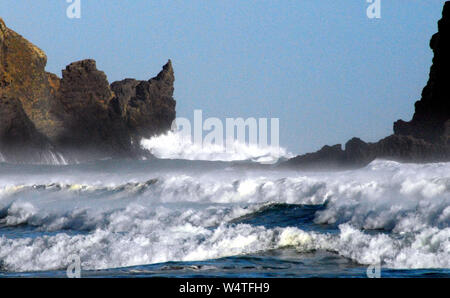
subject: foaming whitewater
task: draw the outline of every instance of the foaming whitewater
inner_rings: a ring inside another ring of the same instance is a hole
[[[286,151],[286,149],[272,146],[261,147],[257,145],[242,143],[238,141],[234,141],[232,145],[227,149],[225,145],[205,144],[195,144],[190,136],[186,136],[178,132],[169,131],[168,133],[148,139],[142,139],[141,144],[143,148],[149,151],[158,158],[169,159],[203,160],[214,161],[240,161],[249,160],[262,163],[273,163],[281,159],[289,159],[294,155]]]
[[[416,270],[438,270],[439,274],[448,274],[450,266],[450,163],[420,164],[407,164],[378,160],[362,169],[342,172],[312,173],[277,169],[239,163],[171,160],[145,161],[104,161],[93,164],[59,167],[25,166],[2,164],[0,168],[0,268],[6,275],[21,272],[64,271],[68,264],[68,256],[80,255],[83,271],[122,268],[120,272],[135,272],[137,267],[144,272],[168,272],[174,262],[181,262],[175,268],[203,268],[200,262],[208,260],[210,266],[219,268],[240,268],[247,271],[249,261],[241,268],[232,258],[257,257],[264,265],[252,269],[262,276],[285,273],[292,274],[293,266],[299,266],[298,260],[309,263],[308,268],[297,269],[295,275],[305,276],[310,267],[335,272],[333,276],[345,276],[348,268],[360,268],[363,275],[368,265],[378,264],[393,274],[407,274]],[[266,271],[275,267],[280,270]]]

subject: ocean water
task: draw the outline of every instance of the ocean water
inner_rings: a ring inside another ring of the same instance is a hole
[[[68,165],[23,165],[0,163],[0,277],[64,277],[72,255],[79,255],[83,277],[365,277],[369,265],[381,265],[381,277],[450,277],[450,163],[420,164],[403,164],[378,159],[362,169],[337,172],[302,172],[256,162],[280,157],[269,152],[234,156],[216,155],[210,150],[187,156],[188,149],[180,150],[169,141],[172,151],[166,154],[159,141],[155,152],[150,139],[146,144],[158,158],[150,160],[110,160]]]

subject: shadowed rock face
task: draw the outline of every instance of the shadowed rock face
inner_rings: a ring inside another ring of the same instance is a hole
[[[449,124],[450,114],[450,88],[449,84],[450,72],[450,2],[444,4],[443,17],[438,23],[438,33],[434,34],[430,42],[430,46],[434,54],[433,63],[430,70],[429,80],[422,93],[422,98],[415,103],[415,112],[411,122],[397,121],[394,125],[394,131],[396,135],[409,135],[432,142],[440,141],[440,140]]]
[[[43,151],[47,151],[52,149],[48,143],[44,135],[40,134],[35,128],[34,124],[29,119],[25,113],[20,100],[16,98],[8,98],[2,95],[0,97],[0,144],[2,144],[2,155],[7,156],[9,161],[19,161],[30,162],[34,160],[39,160]]]
[[[9,160],[28,162],[51,150],[62,152],[70,159],[85,160],[110,157],[135,157],[143,154],[137,144],[140,138],[147,137],[166,132],[175,118],[175,101],[173,97],[174,72],[170,61],[164,66],[162,71],[154,78],[147,81],[140,81],[129,79],[109,85],[106,75],[97,69],[95,61],[90,59],[71,63],[62,72],[62,79],[45,71],[47,58],[44,52],[10,29],[0,20],[0,152]]]
[[[83,60],[69,65],[62,72],[63,76],[60,82],[60,87],[57,93],[54,112],[64,124],[64,131],[52,141],[65,152],[76,153],[78,159],[87,152],[96,157],[106,156],[125,156],[132,151],[130,136],[126,128],[124,119],[111,108],[112,93],[106,75],[101,71],[97,70],[95,60]]]
[[[429,80],[422,93],[422,98],[415,105],[415,114],[410,122],[399,120],[394,123],[394,134],[374,143],[366,143],[357,138],[348,141],[344,151],[340,144],[331,147],[327,146],[316,152],[298,156],[290,160],[284,164],[306,169],[352,168],[364,166],[377,158],[389,159],[404,162],[425,162],[450,161],[450,86],[449,82],[450,74],[450,2],[445,2],[442,19],[438,22],[438,32],[431,39],[430,46],[434,53],[433,65],[431,66]]]
[[[114,110],[125,119],[126,125],[133,138],[148,137],[165,132],[171,128],[171,123],[175,117],[175,109],[176,103],[173,98],[174,86],[174,73],[170,59],[156,78],[153,78],[148,81],[139,81],[132,79],[128,79],[110,84],[115,95],[113,102]]]

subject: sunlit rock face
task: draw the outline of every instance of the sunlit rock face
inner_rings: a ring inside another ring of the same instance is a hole
[[[173,97],[174,72],[170,60],[156,77],[146,81],[140,81],[129,79],[110,85],[105,74],[96,68],[96,61],[89,59],[75,62],[68,65],[62,72],[62,78],[45,71],[47,57],[43,51],[6,26],[0,18],[0,151],[7,160],[23,162],[33,161],[51,151],[62,153],[68,157],[73,156],[76,160],[115,157],[136,157],[142,153],[132,140],[148,137],[166,132],[175,118],[175,101]]]

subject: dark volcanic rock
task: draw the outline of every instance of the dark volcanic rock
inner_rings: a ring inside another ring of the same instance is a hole
[[[422,93],[422,98],[415,103],[415,114],[410,122],[398,121],[394,124],[394,133],[397,135],[410,135],[414,137],[432,142],[440,141],[445,129],[445,123],[450,117],[450,87],[449,83],[450,73],[450,2],[444,4],[443,17],[438,24],[438,32],[431,39],[430,46],[434,54],[433,63],[430,70],[429,80]]]
[[[2,153],[2,157],[10,161],[16,161],[31,162],[34,160],[39,160],[42,154],[47,151],[52,149],[50,145],[42,134],[38,132],[34,125],[29,119],[25,113],[22,106],[21,101],[15,98],[9,98],[1,94],[0,99],[0,152]]]
[[[88,152],[92,155],[99,156],[104,155],[113,157],[118,156],[126,156],[131,150],[131,141],[123,119],[114,110],[110,105],[112,95],[106,75],[101,71],[97,70],[95,60],[84,60],[68,65],[62,73],[63,74],[57,99],[59,110],[55,111],[64,124],[64,131],[55,141],[58,147],[73,154],[82,155]]]
[[[173,97],[174,72],[170,60],[163,68],[158,76],[148,81],[140,81],[129,79],[109,85],[106,75],[97,69],[95,61],[90,59],[71,63],[62,72],[62,79],[44,70],[48,59],[44,52],[10,29],[0,20],[0,154],[10,161],[37,162],[43,155],[55,152],[63,152],[68,159],[85,160],[112,157],[136,157],[145,154],[139,147],[139,139],[166,132],[175,118],[175,101]]]
[[[318,151],[313,153],[308,153],[304,155],[298,156],[290,160],[289,159],[289,163],[295,165],[300,165],[303,167],[310,169],[333,168],[340,168],[344,164],[345,158],[345,153],[342,149],[341,143],[336,145],[332,146],[327,145]]]
[[[449,147],[442,143],[431,143],[421,139],[415,138],[412,136],[407,136],[391,135],[373,144],[370,148],[374,154],[372,160],[375,158],[381,158],[399,161],[402,162],[431,162],[446,161],[450,160],[450,152]]]
[[[450,160],[450,153],[449,146],[441,142],[437,143],[431,143],[424,140],[408,136],[391,135],[375,143],[366,143],[355,137],[347,143],[344,150],[341,149],[341,145],[329,146],[325,146],[320,150],[316,152],[298,156],[289,160],[285,165],[290,165],[309,170],[314,169],[328,169],[357,168],[365,166],[377,158],[392,160],[403,162],[425,162],[446,161]]]
[[[447,81],[450,77],[450,2],[446,2],[443,11],[443,16],[438,25],[438,32],[432,37],[430,45],[434,53],[433,65],[431,66],[429,80],[422,93],[422,98],[415,105],[415,114],[410,122],[399,120],[394,124],[394,135],[389,136],[375,143],[366,143],[355,137],[347,143],[343,151],[340,144],[332,147],[326,146],[316,152],[295,157],[284,164],[298,167],[302,169],[335,168],[349,168],[365,166],[376,158],[388,159],[403,162],[427,162],[450,161],[450,85]]]
[[[365,142],[358,138],[354,138],[346,143],[345,148],[345,157],[344,162],[350,165],[358,167],[360,166],[364,166],[376,157],[376,153],[371,148],[372,144],[365,143]]]
[[[165,132],[171,128],[172,122],[175,117],[175,109],[176,103],[173,97],[174,88],[173,86],[175,77],[170,59],[157,76],[147,81],[139,81],[132,79],[126,79],[122,81],[112,83],[111,88],[116,96],[112,101],[112,105],[115,111],[125,119],[127,127],[132,135],[133,138],[148,137]]]

